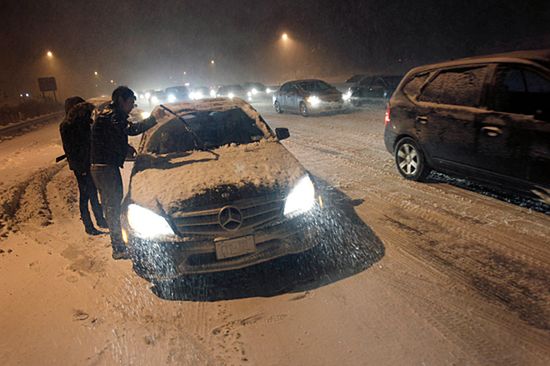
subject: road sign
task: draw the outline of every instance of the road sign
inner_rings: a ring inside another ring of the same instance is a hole
[[[38,82],[39,86],[41,92],[52,91],[56,91],[57,89],[56,81],[55,77],[46,77],[42,78],[38,78]]]

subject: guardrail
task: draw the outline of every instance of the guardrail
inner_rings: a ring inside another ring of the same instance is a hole
[[[52,120],[56,119],[60,122],[63,117],[64,112],[60,111],[61,112],[56,112],[49,114],[33,118],[23,121],[5,126],[0,127],[0,136],[6,136],[18,132],[23,129],[36,125],[48,122]]]

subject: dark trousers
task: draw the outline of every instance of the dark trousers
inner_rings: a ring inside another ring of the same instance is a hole
[[[121,206],[123,195],[123,187],[122,180],[119,168],[114,166],[102,166],[92,165],[91,169],[91,173],[96,186],[99,191],[103,208],[106,218],[110,233],[111,241],[113,248],[119,248],[124,245],[122,238],[120,218],[121,212]]]
[[[97,223],[104,220],[103,211],[98,199],[97,190],[92,178],[89,172],[78,172],[74,172],[77,180],[79,192],[79,208],[82,221],[86,228],[93,227],[93,225],[88,207],[88,202],[91,202],[92,210]]]

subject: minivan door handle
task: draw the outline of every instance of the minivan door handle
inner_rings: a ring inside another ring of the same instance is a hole
[[[490,126],[485,126],[487,127],[482,127],[481,130],[483,132],[488,136],[491,137],[496,137],[502,134],[502,129],[498,127]]]
[[[428,118],[425,116],[417,116],[416,121],[419,123],[424,125],[428,123]]]

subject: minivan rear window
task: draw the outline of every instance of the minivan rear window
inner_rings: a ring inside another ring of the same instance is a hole
[[[432,103],[465,106],[471,106],[475,107],[479,106],[479,101],[486,73],[486,67],[476,67],[474,68],[445,70],[439,73],[423,90],[418,100]]]

